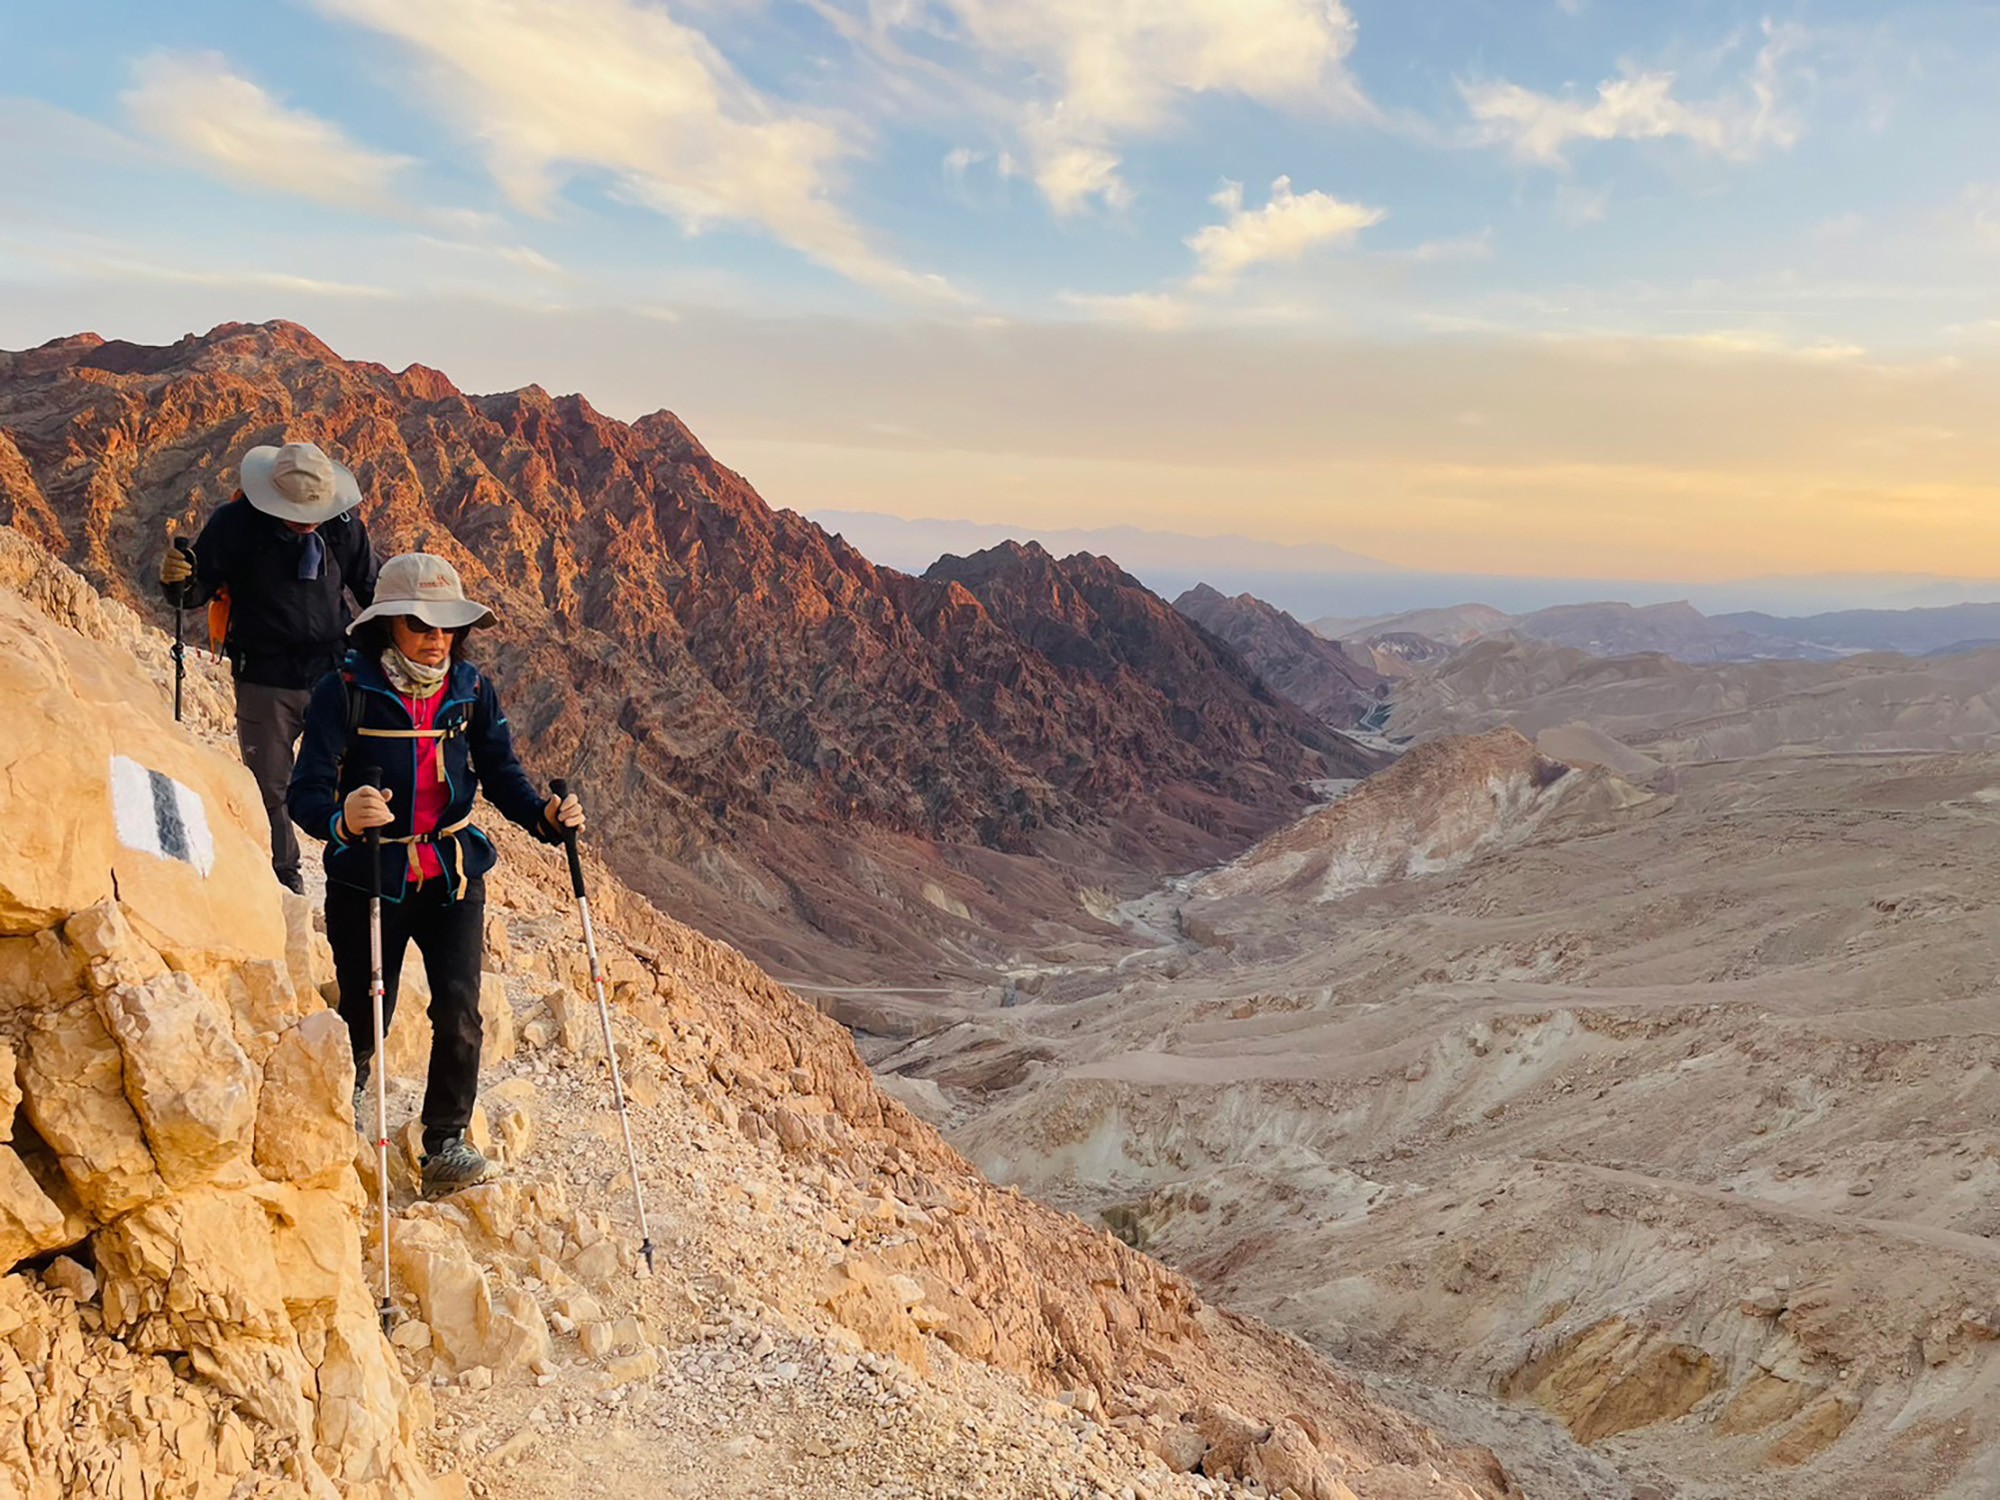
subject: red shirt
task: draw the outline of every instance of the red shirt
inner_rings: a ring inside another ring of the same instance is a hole
[[[412,742],[416,749],[416,785],[412,827],[413,834],[431,833],[441,826],[444,812],[450,801],[450,792],[439,772],[439,740],[421,739]],[[399,694],[416,730],[434,729],[437,712],[446,697],[442,686],[426,700]],[[414,845],[420,872],[424,879],[441,878],[445,872],[442,859],[434,843]]]

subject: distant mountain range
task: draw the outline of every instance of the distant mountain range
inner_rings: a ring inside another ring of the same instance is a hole
[[[1324,618],[1310,627],[1324,636],[1367,646],[1383,637],[1415,635],[1453,647],[1505,633],[1578,650],[1598,658],[1657,653],[1688,663],[1766,660],[1831,660],[1864,649],[1906,649],[1893,646],[1845,646],[1817,637],[1810,629],[1768,629],[1761,625],[1806,627],[1810,621],[1784,621],[1772,616],[1707,616],[1685,601],[1642,606],[1610,601],[1555,606],[1514,616],[1480,603],[1366,619]],[[1876,633],[1886,638],[1895,633],[1892,622],[1905,612],[1876,611]],[[1954,632],[1940,625],[1938,633],[1964,640],[1968,632]]]
[[[1859,609],[1788,618],[1753,611],[1712,617],[1715,624],[1732,626],[1768,638],[1787,639],[1839,651],[1895,651],[1917,656],[1949,654],[1988,648],[2000,640],[2000,603],[1969,603],[1943,607],[1896,610]]]
[[[1912,574],[1814,574],[1766,576],[1717,582],[1467,574],[1407,569],[1340,546],[1312,543],[1286,544],[1234,535],[1200,535],[1135,526],[1045,528],[1021,523],[985,523],[936,518],[910,519],[874,512],[813,509],[808,518],[844,538],[877,563],[919,573],[941,553],[978,551],[1006,540],[1036,540],[1057,556],[1083,551],[1114,557],[1153,592],[1171,599],[1204,582],[1227,597],[1247,593],[1303,620],[1372,618],[1453,606],[1475,598],[1512,617],[1583,600],[1624,600],[1639,607],[1685,601],[1711,618],[1752,609],[1791,619],[1832,611],[1925,609],[2000,598],[2000,580]]]

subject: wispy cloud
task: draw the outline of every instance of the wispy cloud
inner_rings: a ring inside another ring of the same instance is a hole
[[[381,212],[397,211],[396,184],[411,159],[369,149],[351,140],[338,126],[309,113],[287,106],[256,83],[238,74],[222,54],[159,52],[140,60],[122,101],[134,125],[182,159],[241,188],[293,196],[341,208]]]
[[[423,89],[460,130],[484,150],[490,171],[510,200],[527,212],[550,213],[563,186],[578,173],[608,173],[619,196],[672,218],[691,234],[724,224],[757,229],[861,285],[901,298],[939,302],[961,300],[944,278],[912,271],[883,253],[835,198],[840,165],[857,147],[838,123],[773,99],[746,81],[701,32],[638,0],[317,0],[322,9],[401,42],[419,60]]]
[[[1787,59],[1801,47],[1805,35],[1798,27],[1764,23],[1764,41],[1740,90],[1695,104],[1677,96],[1677,75],[1667,71],[1632,70],[1599,84],[1593,97],[1547,95],[1506,81],[1461,82],[1460,90],[1475,122],[1474,142],[1505,147],[1519,160],[1556,169],[1567,166],[1569,150],[1578,143],[1679,138],[1720,156],[1745,159],[1766,148],[1788,149],[1798,142],[1802,126],[1782,101]]]
[[[1119,294],[1060,292],[1059,301],[1100,321],[1157,329],[1182,328],[1199,314],[1213,314],[1247,272],[1265,264],[1297,262],[1315,249],[1352,243],[1360,232],[1387,217],[1384,210],[1336,198],[1321,191],[1295,192],[1288,176],[1274,180],[1267,202],[1260,208],[1246,208],[1241,183],[1228,182],[1209,200],[1226,214],[1222,222],[1206,225],[1184,239],[1195,258],[1195,268],[1188,276],[1158,289]],[[1297,313],[1291,306],[1268,304],[1253,308],[1231,307],[1230,316],[1236,322],[1284,321]],[[1430,258],[1445,258],[1442,248]]]
[[[1264,262],[1295,262],[1310,250],[1323,245],[1350,243],[1362,230],[1383,220],[1385,210],[1341,200],[1319,191],[1295,193],[1287,176],[1275,179],[1267,202],[1261,209],[1245,209],[1241,184],[1230,182],[1211,201],[1226,211],[1225,222],[1206,226],[1186,240],[1199,265],[1191,284],[1200,291],[1228,291],[1245,271]]]
[[[1495,235],[1491,226],[1486,226],[1476,233],[1452,238],[1425,241],[1403,253],[1403,258],[1422,264],[1437,264],[1479,261],[1492,258],[1495,248]]]
[[[1133,189],[1120,173],[1122,144],[1156,134],[1173,123],[1180,99],[1199,94],[1234,94],[1282,108],[1370,117],[1373,109],[1345,64],[1356,40],[1355,22],[1340,0],[1034,0],[867,0],[876,30],[942,29],[973,47],[991,67],[1032,69],[1014,125],[1033,180],[1058,214],[1073,214],[1095,205],[1118,208],[1132,201]]]

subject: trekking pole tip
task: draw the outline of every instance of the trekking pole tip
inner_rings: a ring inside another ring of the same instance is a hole
[[[654,1248],[649,1238],[648,1239],[642,1242],[640,1253],[644,1260],[648,1276],[651,1277],[655,1270],[654,1257]]]

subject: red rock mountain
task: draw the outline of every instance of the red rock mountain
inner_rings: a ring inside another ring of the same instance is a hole
[[[994,934],[1019,942],[1051,918],[1089,926],[1080,888],[1118,885],[1227,854],[1304,806],[1306,779],[1353,772],[1365,755],[1264,690],[1236,657],[1099,558],[963,559],[919,579],[879,567],[794,513],[772,510],[667,411],[626,424],[541,389],[468,396],[437,371],[346,361],[296,324],[229,325],[158,348],[81,335],[0,357],[0,516],[154,619],[164,615],[149,579],[168,527],[191,533],[233,491],[236,456],[253,443],[311,439],[353,466],[370,500],[365,515],[382,554],[422,546],[450,557],[503,623],[479,649],[499,679],[533,772],[571,774],[591,798],[599,846],[632,884],[785,972],[824,978],[898,973]]]
[[[1378,703],[1387,678],[1354,660],[1340,643],[1316,634],[1289,614],[1247,593],[1230,598],[1207,584],[1199,584],[1174,600],[1174,608],[1230,645],[1270,688],[1330,725],[1343,729],[1358,724]]]

